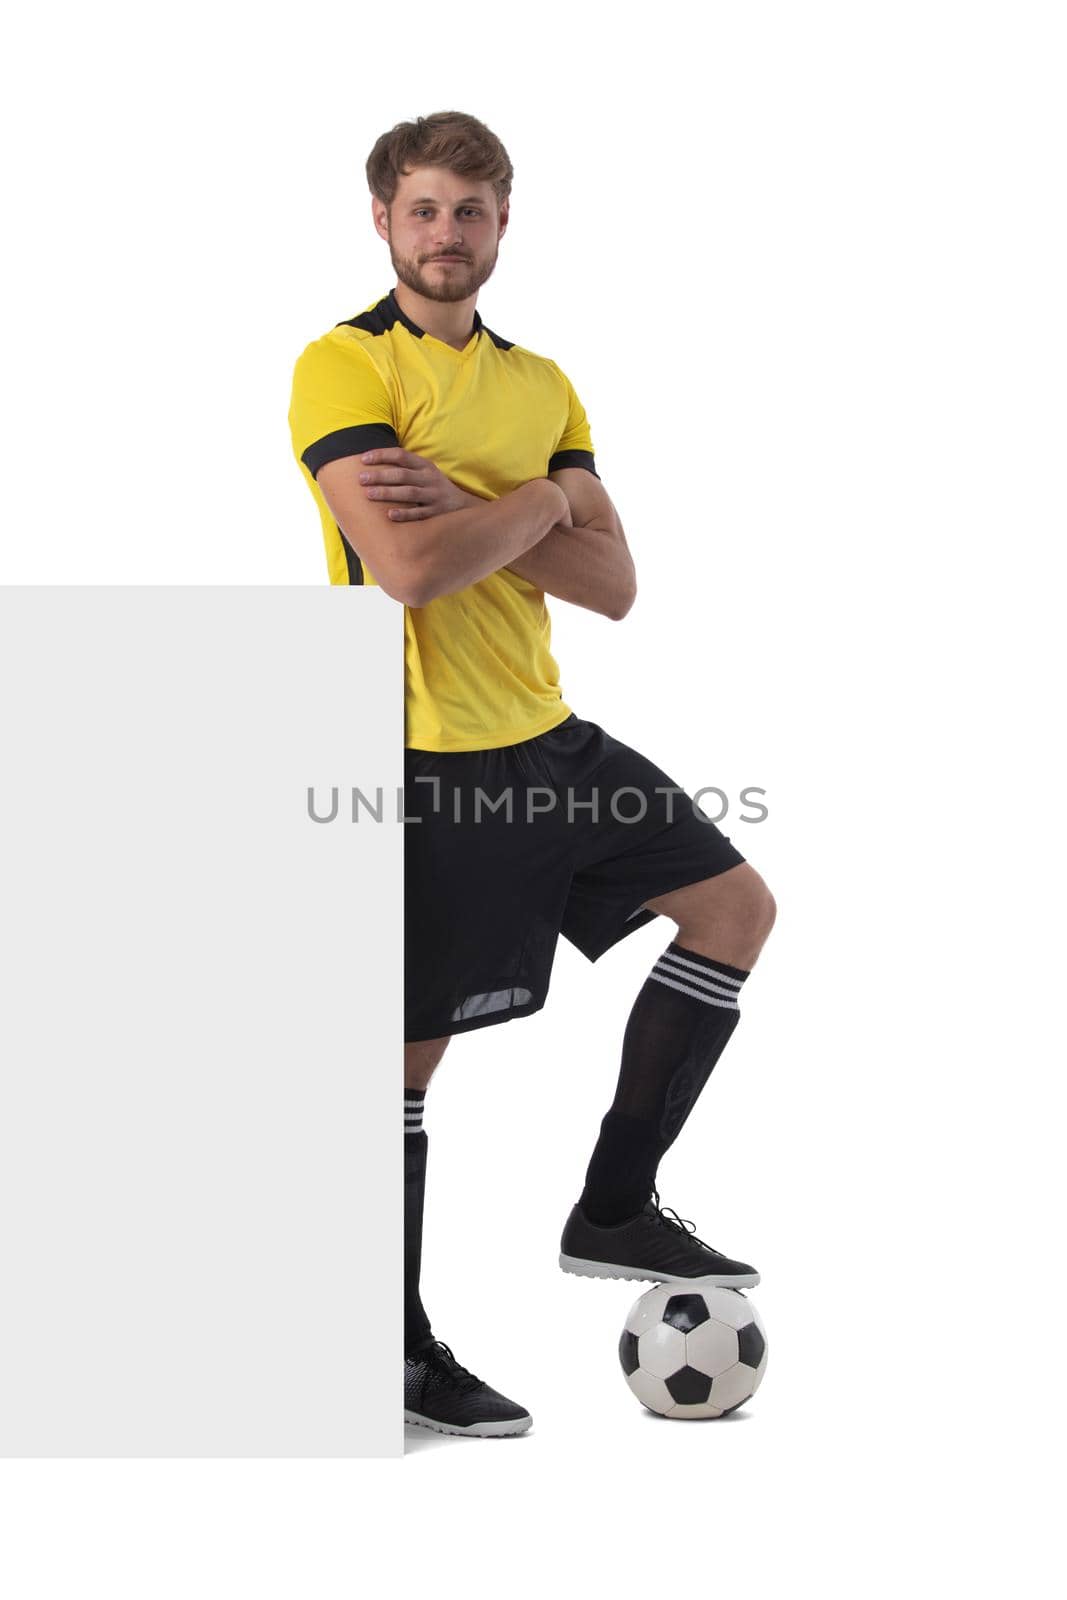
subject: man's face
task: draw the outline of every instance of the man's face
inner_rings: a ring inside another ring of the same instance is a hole
[[[452,302],[470,298],[488,278],[496,265],[498,243],[507,225],[508,201],[499,207],[490,183],[465,177],[441,167],[423,166],[401,176],[393,202],[388,208],[375,198],[372,207],[376,230],[389,244],[392,263],[400,282],[427,299]]]

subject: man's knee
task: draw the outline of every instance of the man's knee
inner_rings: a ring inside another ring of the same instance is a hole
[[[724,872],[648,902],[649,907],[671,917],[683,928],[692,932],[712,932],[727,925],[733,932],[758,945],[765,941],[774,924],[777,908],[774,897],[760,874],[748,863],[743,863]]]
[[[735,930],[742,932],[754,942],[762,945],[773,928],[777,910],[776,902],[768,886],[758,872],[745,863],[743,868],[736,869],[740,874],[744,869],[744,875],[731,885],[723,882],[729,874],[708,880],[706,914],[711,923],[725,919]]]
[[[758,875],[758,888],[754,897],[753,912],[757,927],[764,940],[768,937],[775,923],[777,912],[777,903],[765,881]]]
[[[411,1089],[425,1089],[429,1082],[447,1047],[451,1036],[443,1036],[436,1039],[404,1043],[404,1054],[405,1087]]]

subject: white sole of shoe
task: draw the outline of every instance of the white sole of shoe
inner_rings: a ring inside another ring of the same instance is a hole
[[[635,1282],[643,1281],[657,1283],[704,1283],[714,1286],[737,1289],[756,1287],[761,1280],[759,1272],[733,1276],[722,1274],[709,1274],[698,1277],[644,1271],[631,1267],[581,1259],[559,1254],[559,1264],[562,1270],[580,1276],[607,1279],[618,1279]]]
[[[441,1433],[460,1436],[481,1437],[505,1437],[524,1434],[531,1426],[533,1417],[528,1416],[524,1419],[509,1420],[471,1424],[466,1426],[453,1426],[405,1409],[404,1416],[405,1423],[424,1427]]]

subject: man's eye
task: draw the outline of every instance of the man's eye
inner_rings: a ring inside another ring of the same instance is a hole
[[[480,215],[478,208],[472,207],[466,207],[468,208],[463,208],[468,215],[476,217]]]

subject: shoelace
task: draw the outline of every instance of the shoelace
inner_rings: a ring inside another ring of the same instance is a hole
[[[714,1249],[695,1234],[695,1223],[681,1218],[673,1208],[661,1208],[658,1190],[653,1189],[652,1197],[656,1210],[656,1220],[666,1226],[675,1230],[692,1236],[695,1243],[707,1249]],[[649,1218],[650,1223],[654,1220]]]
[[[421,1359],[431,1363],[451,1379],[458,1380],[457,1388],[464,1392],[482,1385],[482,1380],[460,1364],[456,1359],[451,1349],[442,1340],[436,1340],[424,1352],[420,1352]]]

